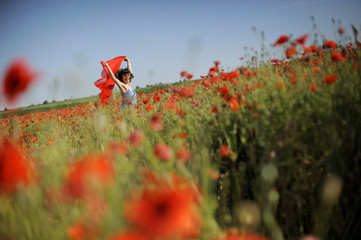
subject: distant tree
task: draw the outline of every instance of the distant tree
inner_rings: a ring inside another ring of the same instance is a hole
[[[49,103],[48,102],[46,99],[43,103],[44,105]]]
[[[137,86],[136,85],[136,89],[139,89],[141,87]]]

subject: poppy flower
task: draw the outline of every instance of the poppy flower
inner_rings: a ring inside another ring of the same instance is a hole
[[[150,240],[150,238],[146,236],[145,235],[135,231],[128,231],[124,232],[115,234],[106,240]]]
[[[156,115],[153,115],[149,121],[151,128],[156,131],[160,131],[163,130],[164,126],[163,125],[162,116],[158,114],[154,114]]]
[[[232,111],[235,111],[239,110],[240,106],[236,98],[232,97],[229,101],[228,99],[228,103]]]
[[[154,151],[155,156],[159,158],[159,159],[163,161],[167,161],[171,160],[172,156],[172,150],[167,144],[161,143],[157,143],[159,144],[156,144]]]
[[[187,79],[189,80],[193,78],[193,74],[188,73],[186,76]]]
[[[326,75],[324,78],[324,83],[330,84],[335,82],[336,81],[338,76],[334,74],[332,75]]]
[[[228,156],[230,151],[228,145],[223,144],[220,148],[220,155],[223,159],[224,158]]]
[[[183,161],[188,161],[191,157],[191,155],[186,149],[182,148],[180,149],[178,149],[177,152],[177,158]]]
[[[345,28],[340,27],[338,30],[338,33],[341,35],[345,33],[346,32]]]
[[[230,230],[231,231],[227,232],[225,236],[220,238],[212,239],[215,240],[268,240],[268,238],[262,236],[254,233],[241,232],[237,230],[234,231]]]
[[[145,110],[150,111],[154,109],[154,107],[149,105],[148,104],[145,108]]]
[[[299,38],[295,39],[293,43],[295,44],[299,44],[303,46],[304,46],[307,39],[309,35],[307,34],[305,34],[305,35]]]
[[[98,226],[96,226],[96,223],[90,222],[86,222],[86,221],[82,219],[80,220],[79,220],[75,223],[69,226],[66,233],[68,238],[72,240],[92,239],[96,239],[99,238],[100,232],[100,230]]]
[[[341,52],[337,51],[332,51],[332,53],[331,58],[332,62],[345,61],[346,61],[346,58],[345,57]]]
[[[129,146],[127,142],[109,142],[107,146],[107,152],[112,156],[118,155],[118,154],[122,155],[128,153],[129,149]]]
[[[157,94],[156,93],[153,97],[154,103],[161,101],[161,97]]]
[[[66,175],[64,191],[69,196],[73,198],[84,198],[90,195],[93,195],[96,191],[105,187],[109,185],[114,181],[115,173],[114,168],[110,160],[105,155],[89,154],[80,160],[71,163],[68,167],[67,173]]]
[[[149,103],[150,99],[149,97],[143,100],[144,105],[145,104]]]
[[[194,188],[188,185],[182,184],[183,181],[176,180],[180,183],[174,186],[166,183],[158,184],[152,188],[150,187],[145,188],[139,195],[128,200],[123,206],[125,217],[128,221],[134,225],[136,229],[153,239],[187,239],[192,236],[196,236],[197,233],[200,227],[199,218],[198,203],[195,197],[196,194]]]
[[[192,88],[185,87],[181,88],[178,92],[179,96],[182,97],[189,98],[194,96],[194,94],[193,94],[195,90],[195,88]]]
[[[336,43],[334,41],[330,40],[329,41],[325,41],[324,46],[324,48],[336,49],[337,47]]]
[[[182,118],[188,113],[183,109],[175,109],[174,111],[176,115],[177,115]]]
[[[140,130],[134,130],[130,135],[128,138],[129,142],[133,144],[134,146],[138,146],[143,142],[144,136],[142,131]]]
[[[208,75],[212,76],[219,72],[219,69],[217,65],[209,69],[209,74]]]
[[[16,143],[10,140],[6,140],[1,143],[0,150],[0,194],[10,195],[15,193],[20,185],[24,186],[28,186],[37,181],[37,174],[35,170],[31,164],[30,159],[21,149]]]
[[[293,55],[298,53],[295,47],[294,46],[290,46],[292,47],[287,48],[285,52],[286,53],[286,57],[288,58],[292,58]]]
[[[215,106],[214,105],[211,109],[211,112],[216,114],[220,112],[220,110]]]
[[[37,73],[31,71],[30,68],[24,59],[17,59],[11,63],[5,74],[3,82],[3,92],[7,101],[11,103],[17,100],[17,99],[21,93],[25,92],[34,81],[37,76]]]
[[[228,87],[226,86],[220,88],[220,92],[222,96],[226,96],[229,95],[230,91]]]
[[[185,77],[187,74],[187,72],[186,71],[182,71],[180,74],[181,77]]]
[[[288,41],[289,37],[286,35],[282,35],[282,37],[281,35],[275,43],[274,46],[278,46],[283,44]]]
[[[168,100],[164,103],[164,107],[168,110],[171,110],[175,108],[175,104],[176,100],[172,98]]]

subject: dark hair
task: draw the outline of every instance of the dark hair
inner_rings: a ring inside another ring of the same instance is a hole
[[[129,72],[130,76],[130,83],[133,77],[134,79],[134,76],[130,71],[128,68],[122,68],[118,70],[116,74],[116,78],[120,80],[122,82],[123,82],[122,77],[124,74],[128,74]]]

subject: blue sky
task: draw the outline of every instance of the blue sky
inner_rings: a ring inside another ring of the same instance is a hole
[[[215,60],[221,61],[221,65],[226,71],[234,69],[242,65],[247,65],[246,61],[238,58],[252,52],[251,48],[261,53],[262,43],[259,32],[264,31],[266,47],[273,57],[280,53],[269,48],[279,36],[284,34],[299,37],[307,33],[313,33],[306,44],[312,44],[314,32],[310,16],[314,16],[319,30],[328,40],[340,40],[335,33],[331,19],[340,20],[348,35],[352,37],[351,23],[361,31],[361,0],[278,0],[238,1],[234,0],[210,1],[195,0],[107,1],[76,0],[72,1],[32,0],[14,0],[0,4],[0,73],[2,78],[10,62],[15,58],[24,57],[31,66],[42,73],[39,79],[12,107],[28,106],[46,101],[80,98],[99,94],[99,90],[92,83],[100,78],[102,67],[99,62],[126,54],[131,61],[135,77],[132,83],[132,87],[151,85],[157,83],[169,83],[181,80],[179,73],[183,70],[193,73],[195,78],[206,74]],[[9,105],[0,97],[0,110]]]

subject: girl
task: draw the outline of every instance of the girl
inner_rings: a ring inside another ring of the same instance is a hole
[[[111,78],[119,88],[123,98],[121,105],[122,107],[125,105],[135,105],[136,103],[136,93],[131,86],[131,79],[134,78],[131,67],[130,61],[127,57],[123,60],[127,62],[127,68],[119,69],[115,77],[109,66],[106,62],[103,62],[103,65],[107,67],[109,73]]]

